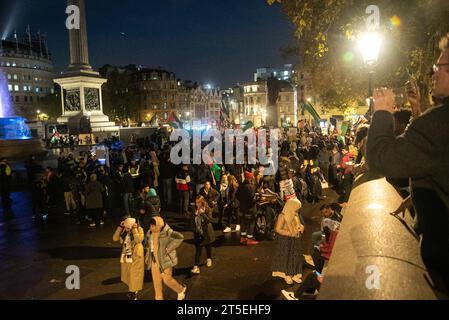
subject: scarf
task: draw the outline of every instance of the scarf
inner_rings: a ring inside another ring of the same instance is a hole
[[[197,210],[199,211],[199,215],[195,214],[195,222],[196,232],[202,236],[204,235],[203,232],[202,224],[203,218],[203,214],[205,213],[205,209],[204,208]]]
[[[225,184],[226,183],[221,183],[220,186],[220,190],[221,196],[222,198],[226,198],[226,194],[228,189],[228,185],[227,183]]]
[[[131,263],[133,262],[132,257],[134,242],[133,234],[131,229],[129,232],[126,232],[122,233],[120,240],[123,246],[122,248],[122,252],[120,262],[123,263]]]
[[[301,202],[297,199],[295,198],[287,201],[284,207],[282,212],[284,215],[287,227],[290,231],[293,235],[294,234],[298,233],[298,229],[300,225],[298,213],[298,211],[302,206]]]

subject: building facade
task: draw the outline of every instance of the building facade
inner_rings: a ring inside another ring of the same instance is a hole
[[[298,98],[297,89],[288,82],[284,82],[280,88],[279,95],[277,101],[277,105],[279,118],[278,127],[285,126],[297,126],[298,106]]]
[[[262,80],[267,80],[268,78],[273,76],[279,80],[291,80],[295,72],[292,64],[286,64],[282,67],[277,68],[267,67],[259,68],[257,69],[255,74],[254,75],[254,80],[256,83],[259,79]]]
[[[244,91],[243,93],[244,107],[244,111],[241,115],[241,122],[252,121],[255,127],[263,126],[266,121],[268,97],[267,82],[264,80],[260,80],[252,83],[245,84],[243,87]]]
[[[0,70],[7,82],[8,90],[13,104],[15,115],[23,116],[29,120],[36,120],[41,108],[41,100],[48,95],[54,92],[54,86],[53,81],[54,75],[52,59],[44,40],[40,35],[37,39],[32,39],[30,35],[29,40],[16,40],[12,41],[4,40],[0,40]]]
[[[171,112],[179,113],[177,104],[178,102],[178,83],[174,73],[160,69],[143,69],[139,68],[135,73],[131,75],[132,89],[137,96],[140,113],[140,121],[148,121],[156,115],[160,122],[166,120]]]

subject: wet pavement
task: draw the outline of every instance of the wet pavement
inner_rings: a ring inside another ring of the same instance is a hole
[[[0,299],[54,299],[121,300],[126,299],[127,287],[120,280],[120,265],[119,260],[121,249],[120,244],[112,242],[112,236],[119,222],[119,219],[107,218],[104,226],[100,226],[95,229],[89,229],[87,225],[76,225],[73,218],[58,214],[45,222],[34,221],[31,216],[31,208],[30,197],[26,191],[17,191],[12,194],[13,202],[12,209],[7,211],[0,209]],[[274,241],[263,241],[258,245],[249,247],[239,244],[239,233],[225,234],[216,230],[217,240],[213,249],[213,268],[205,268],[206,255],[203,251],[201,274],[192,276],[190,272],[194,258],[194,247],[188,219],[171,214],[165,214],[167,222],[174,230],[182,232],[186,239],[177,251],[179,263],[174,272],[174,276],[179,282],[188,285],[187,300],[264,300],[281,299],[279,292],[283,289],[295,290],[297,286],[289,286],[281,279],[271,277],[271,257],[274,246]],[[313,205],[306,204],[302,211],[307,226],[303,239],[303,249],[305,253],[310,253],[312,232],[319,230],[321,218],[319,208],[324,202]],[[65,288],[66,268],[72,264],[80,268],[80,290],[69,290]],[[141,299],[155,299],[150,273],[146,272],[144,288],[141,294]],[[326,190],[327,202],[333,202],[337,197],[333,191]],[[165,299],[176,299],[176,295],[166,288]],[[307,269],[305,275],[311,270]]]

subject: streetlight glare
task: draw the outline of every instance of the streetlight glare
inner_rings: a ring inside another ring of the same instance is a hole
[[[363,58],[364,62],[367,64],[373,64],[377,62],[382,42],[382,38],[378,33],[374,32],[366,32],[361,35],[358,42],[358,46]]]

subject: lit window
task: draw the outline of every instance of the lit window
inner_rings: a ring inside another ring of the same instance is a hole
[[[10,83],[8,86],[8,89],[10,92],[13,91],[13,87]]]
[[[8,74],[7,77],[10,81],[12,77],[11,74]]]
[[[9,67],[11,66],[9,62],[6,62],[6,66]]]
[[[15,61],[14,63],[13,61],[12,66],[12,67],[16,67],[17,66]]]
[[[23,91],[26,91],[24,92],[28,91],[28,86],[26,85],[23,86]]]
[[[18,92],[19,90],[19,85],[14,85],[14,91]]]
[[[288,71],[284,71],[284,76],[288,76],[289,74],[289,72]]]
[[[17,74],[14,74],[13,77],[14,80],[17,80],[18,78]]]

